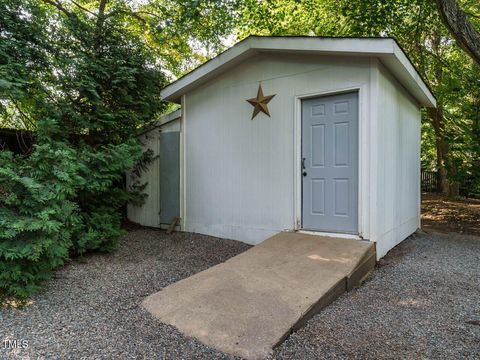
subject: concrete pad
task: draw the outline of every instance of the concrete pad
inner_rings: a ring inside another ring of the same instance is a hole
[[[249,250],[222,263],[171,285],[145,299],[142,305],[162,322],[173,325],[186,335],[196,338],[205,344],[224,352],[250,359],[264,358],[296,328],[310,316],[360,281],[375,265],[375,252],[373,243],[363,241],[284,232],[276,235]]]

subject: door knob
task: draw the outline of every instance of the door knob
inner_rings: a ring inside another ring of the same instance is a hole
[[[302,174],[304,177],[307,176],[307,172],[305,170]]]

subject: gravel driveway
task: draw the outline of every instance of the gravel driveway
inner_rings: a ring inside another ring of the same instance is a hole
[[[158,322],[138,305],[144,297],[172,283],[225,260],[249,248],[246,244],[196,234],[178,233],[168,236],[163,232],[147,229],[131,231],[122,241],[119,249],[115,253],[90,255],[83,261],[76,261],[57,272],[56,279],[50,282],[46,290],[33,299],[33,304],[23,310],[0,310],[0,334],[3,340],[28,340],[28,348],[19,350],[3,349],[0,343],[0,358],[89,359],[212,359],[229,357],[182,335],[172,327]],[[480,358],[480,325],[470,324],[480,320],[480,238],[463,235],[422,234],[409,238],[387,256],[364,286],[345,295],[310,320],[304,328],[293,334],[272,355],[279,359],[358,358]]]

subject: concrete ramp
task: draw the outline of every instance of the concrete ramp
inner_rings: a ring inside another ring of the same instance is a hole
[[[264,358],[294,330],[303,325],[306,320],[327,305],[344,292],[359,284],[375,265],[375,247],[370,242],[285,232],[277,234],[262,243],[227,261],[171,285],[145,299],[142,305],[162,322],[175,326],[183,333],[221,351],[250,359]]]

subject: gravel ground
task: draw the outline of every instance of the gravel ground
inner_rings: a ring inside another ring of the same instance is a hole
[[[162,231],[144,229],[131,231],[122,241],[118,250],[112,253],[90,255],[82,261],[76,261],[57,272],[56,277],[43,292],[33,299],[33,304],[22,310],[0,310],[0,339],[28,340],[28,348],[17,351],[5,350],[0,342],[0,359],[37,358],[54,359],[187,359],[199,358],[204,359],[227,358],[225,355],[207,347],[190,338],[185,338],[173,327],[159,322],[139,305],[144,298],[168,285],[206,269],[246,250],[251,247],[243,243],[196,234],[178,233],[167,235]]]
[[[76,261],[57,272],[56,279],[50,282],[45,291],[34,298],[33,303],[24,310],[8,309],[0,311],[0,335],[3,340],[28,340],[28,348],[19,350],[0,349],[0,359],[36,358],[57,359],[216,359],[229,357],[180,334],[175,328],[158,322],[138,305],[144,297],[170,284],[223,261],[249,248],[246,244],[196,234],[178,233],[168,236],[163,232],[147,229],[130,231],[115,253],[90,255],[83,261]],[[480,320],[480,238],[466,235],[423,234],[413,236],[396,248],[380,263],[378,268],[364,286],[344,295],[309,321],[305,327],[293,334],[275,351],[273,358],[283,359],[360,358],[430,358],[435,359],[480,358],[480,326],[468,323]]]
[[[344,295],[309,321],[306,326],[290,336],[275,352],[277,359],[353,359],[458,359],[463,358],[480,359],[480,326],[467,323],[480,321],[480,237],[457,235],[424,234],[412,236],[395,248],[381,261],[371,277],[363,286]]]

